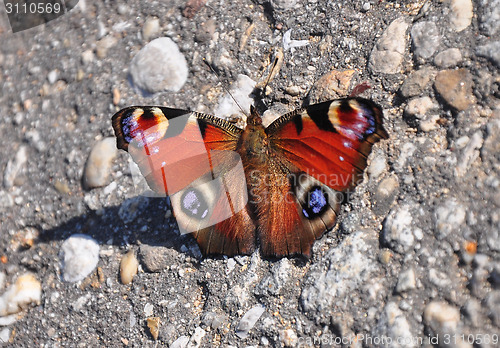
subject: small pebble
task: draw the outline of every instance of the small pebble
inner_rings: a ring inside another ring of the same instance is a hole
[[[456,166],[455,170],[455,174],[457,177],[461,177],[465,175],[468,171],[471,166],[478,157],[479,157],[480,153],[479,149],[483,146],[483,136],[481,130],[475,132],[467,144],[462,151],[460,158]]]
[[[160,319],[159,317],[149,317],[151,318],[147,318],[147,325],[154,340],[157,340],[159,335]]]
[[[450,22],[451,26],[456,32],[460,32],[467,28],[471,23],[473,15],[473,9],[472,0],[450,0],[450,7],[451,10],[450,15]]]
[[[0,343],[8,343],[10,338],[11,333],[11,329],[7,327],[6,327],[0,330]]]
[[[253,328],[258,320],[265,311],[265,308],[261,305],[257,305],[248,311],[241,319],[236,329],[235,335],[244,340],[248,335],[249,331]]]
[[[41,284],[35,277],[33,274],[27,273],[17,278],[16,282],[7,289],[7,291],[0,296],[0,317],[4,317],[9,315],[18,313],[31,303],[40,304],[42,292]]]
[[[13,206],[14,204],[14,200],[11,194],[2,190],[0,190],[0,208],[9,208]]]
[[[142,266],[149,272],[160,272],[166,269],[176,258],[177,251],[176,251],[171,248],[160,246],[151,246],[143,244],[139,249],[138,255],[141,261]]]
[[[388,302],[385,306],[379,318],[376,326],[373,331],[372,337],[384,337],[387,341],[389,338],[394,342],[404,342],[404,345],[397,343],[389,345],[391,347],[397,347],[414,348],[418,347],[415,343],[414,336],[412,333],[412,328],[410,324],[402,311],[398,308],[398,304],[394,302]],[[387,345],[379,345],[383,347]]]
[[[187,336],[179,336],[170,346],[170,348],[186,348],[189,342],[189,337]]]
[[[419,118],[423,117],[430,110],[438,108],[438,105],[429,97],[425,96],[425,97],[414,98],[409,100],[404,112],[408,115],[415,116]]]
[[[58,77],[58,71],[54,69],[55,70],[50,71],[47,76],[47,79],[50,84],[54,84],[57,81]]]
[[[289,9],[296,5],[297,1],[298,0],[271,0],[271,5],[272,3],[273,7],[279,10],[284,10]]]
[[[434,22],[426,21],[422,21],[414,24],[411,30],[412,43],[413,45],[415,56],[425,59],[432,57],[435,52],[439,47],[441,42],[441,37],[437,26]]]
[[[147,303],[144,307],[144,314],[146,317],[150,317],[152,316],[154,311],[154,307],[151,303]]]
[[[198,348],[201,346],[203,337],[206,335],[206,331],[204,330],[200,327],[196,327],[195,330],[194,334],[190,337],[189,342],[187,346],[187,348]]]
[[[424,67],[420,69],[411,73],[405,80],[402,85],[400,89],[401,94],[405,97],[420,96],[427,87],[431,85],[431,82],[434,78],[437,72],[434,68],[430,67]]]
[[[138,261],[133,250],[131,250],[122,257],[120,264],[120,276],[122,284],[127,284],[131,283],[138,270]]]
[[[500,0],[479,0],[477,6],[480,11],[479,21],[481,30],[488,36],[492,37],[496,35],[500,34]]]
[[[462,60],[462,55],[461,51],[457,48],[450,48],[448,49],[443,51],[437,54],[434,60],[434,64],[439,67],[444,68],[449,68],[457,66]]]
[[[409,250],[413,247],[415,239],[412,230],[412,226],[413,218],[408,205],[401,205],[403,206],[396,207],[391,211],[384,222],[384,225],[382,233],[382,241],[392,249],[400,253],[403,253]]]
[[[76,282],[82,280],[90,274],[96,267],[99,260],[99,244],[89,236],[81,234],[74,234],[63,242],[60,253],[63,277],[64,280],[70,282]]]
[[[308,95],[311,102],[320,102],[347,96],[349,93],[351,82],[355,74],[355,70],[333,70],[320,77],[320,78],[313,86]]]
[[[472,93],[473,84],[471,75],[467,69],[451,69],[449,70],[441,70],[436,76],[435,83],[434,85],[436,90],[445,101],[451,106],[460,111],[466,109],[475,102],[475,98]]]
[[[242,109],[246,112],[250,111],[250,107],[253,103],[253,100],[250,95],[255,87],[256,82],[249,77],[245,75],[239,74],[236,81],[231,85],[230,92],[240,105]],[[219,99],[215,114],[220,117],[228,117],[241,114],[241,110],[228,93],[226,93]]]
[[[424,132],[429,132],[438,129],[440,126],[438,121],[442,118],[438,115],[436,114],[434,115],[426,116],[421,119],[419,123],[419,128]]]
[[[112,163],[117,154],[116,139],[113,137],[107,137],[95,143],[91,150],[85,166],[83,180],[84,186],[86,189],[90,189],[107,185]]]
[[[457,328],[460,321],[460,312],[456,307],[452,306],[445,302],[433,301],[428,304],[425,308],[424,313],[424,321],[426,325],[432,328],[435,333],[447,333],[454,332]]]
[[[437,230],[437,239],[443,239],[451,233],[457,233],[457,230],[461,227],[465,220],[466,214],[466,210],[463,205],[458,202],[454,199],[448,199],[436,208],[434,217],[435,221],[435,225]]]
[[[184,56],[180,51],[176,43],[166,36],[152,41],[140,50],[132,60],[130,67],[130,72],[134,86],[148,93],[155,93],[163,91],[167,91],[178,92],[183,86],[187,80],[188,76],[188,68],[186,60]]]
[[[284,345],[286,347],[296,347],[298,343],[298,339],[297,335],[293,329],[288,329],[280,331],[280,340]]]
[[[407,37],[406,33],[409,25],[406,20],[407,19],[401,17],[393,21],[386,29],[377,42],[371,53],[369,63],[369,68],[374,72],[393,74],[399,72],[401,68],[406,47],[407,41]]]
[[[16,178],[17,178],[21,170],[27,161],[28,159],[28,147],[25,145],[21,145],[17,151],[14,157],[8,161],[4,172],[3,183],[4,187],[8,189],[14,186],[16,182]]]
[[[399,183],[396,175],[390,175],[382,180],[378,185],[372,198],[373,200],[373,206],[372,208],[375,214],[379,216],[385,216],[389,211],[392,205],[396,198],[399,191]]]
[[[400,273],[397,283],[396,287],[396,291],[399,293],[403,293],[416,288],[416,283],[415,272],[413,268],[409,268],[409,269],[405,271]]]
[[[114,36],[110,35],[108,35],[96,42],[96,54],[98,58],[102,59],[106,57],[109,50],[111,48],[116,45],[118,41]]]
[[[476,47],[476,54],[490,59],[497,67],[500,67],[500,41],[492,41],[484,45],[481,45]]]
[[[387,161],[385,155],[382,153],[377,153],[372,159],[370,164],[368,168],[368,172],[370,176],[370,178],[375,179],[377,179],[387,168]]]
[[[92,50],[88,49],[83,52],[82,53],[81,57],[82,61],[84,64],[88,64],[92,63],[95,59],[95,56]]]
[[[145,40],[149,40],[155,36],[160,32],[160,22],[158,18],[154,17],[155,18],[148,18],[144,24],[143,28],[142,29],[142,35]]]

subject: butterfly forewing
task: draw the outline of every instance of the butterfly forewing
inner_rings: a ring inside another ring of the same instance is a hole
[[[247,204],[247,195],[242,162],[235,150],[242,130],[229,123],[210,115],[170,108],[144,106],[146,107],[130,107],[122,110],[113,116],[113,126],[117,139],[118,147],[128,151],[138,165],[150,188],[160,195],[170,194],[174,211],[181,233],[193,233],[204,254],[249,254],[254,250],[255,240],[255,227],[248,213]]]

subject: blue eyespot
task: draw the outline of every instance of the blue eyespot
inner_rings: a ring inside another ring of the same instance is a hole
[[[328,197],[326,192],[322,190],[320,186],[315,186],[307,193],[306,200],[306,205],[303,209],[303,213],[306,218],[310,219],[316,216],[321,214],[326,208],[328,204]]]

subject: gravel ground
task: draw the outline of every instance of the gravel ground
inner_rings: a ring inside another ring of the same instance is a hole
[[[0,135],[5,145],[0,150],[0,326],[0,345],[17,347],[100,346],[241,347],[245,346],[302,347],[492,347],[499,346],[500,319],[500,0],[386,1],[251,0],[228,1],[220,0],[97,2],[80,1],[75,9],[48,24],[13,34],[4,11],[0,11]],[[314,244],[312,259],[263,260],[257,251],[251,256],[228,258],[203,258],[190,236],[180,236],[166,199],[136,196],[127,153],[109,148],[112,114],[128,105],[162,105],[213,113],[221,107],[225,87],[237,80],[259,81],[278,49],[284,51],[284,64],[269,88],[265,103],[279,114],[325,96],[346,96],[358,82],[368,82],[372,88],[362,94],[383,106],[385,127],[391,137],[375,145],[364,180],[342,209],[338,226]],[[180,58],[165,60],[162,55],[149,54],[145,65],[132,59],[152,40],[166,36],[178,46]],[[120,261],[130,251],[139,259],[139,272],[127,286],[120,281]],[[155,84],[148,72],[182,71],[187,65],[187,78],[180,76],[167,91]],[[73,265],[83,265],[78,248],[85,245],[90,269],[71,272],[71,246],[77,251]],[[221,75],[221,82],[203,63],[205,57]],[[91,236],[72,243],[68,238],[76,233]],[[19,285],[20,279],[31,283],[30,293]],[[22,295],[29,298],[17,307]]]

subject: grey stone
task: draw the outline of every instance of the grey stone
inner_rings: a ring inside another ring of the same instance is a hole
[[[89,236],[81,234],[74,234],[63,242],[61,246],[60,255],[62,269],[63,279],[69,282],[76,282],[82,280],[90,274],[95,268],[99,260],[99,244],[94,239]]]
[[[390,343],[388,343],[387,347],[396,348],[403,347],[407,348],[416,347],[416,341],[412,339],[414,336],[409,323],[403,312],[400,310],[395,302],[388,302],[381,314],[379,319],[372,333],[373,337],[383,337],[390,338]]]
[[[180,51],[176,43],[167,37],[161,37],[154,40],[149,43],[138,52],[131,62],[130,71],[134,86],[138,87],[142,91],[153,93],[164,91],[178,92],[186,82],[188,75],[188,68],[186,60],[184,56]]]
[[[479,19],[480,23],[480,28],[486,35],[491,36],[495,35],[500,34],[500,0],[478,0],[479,4],[478,6],[480,13]]]
[[[244,339],[248,336],[249,331],[253,328],[258,320],[262,315],[265,311],[265,308],[261,305],[257,305],[252,308],[243,316],[238,325],[235,333],[239,338]]]
[[[479,156],[480,152],[479,151],[483,144],[483,138],[482,131],[476,131],[462,151],[459,161],[455,169],[456,176],[461,177],[465,175],[473,163]]]
[[[484,45],[478,46],[476,48],[476,53],[477,55],[485,57],[489,59],[498,67],[500,67],[500,41],[492,41]]]
[[[373,196],[373,212],[379,216],[383,216],[388,213],[391,207],[399,192],[399,183],[396,175],[390,175],[382,180],[378,185]]]
[[[415,116],[421,118],[428,113],[429,110],[437,109],[438,105],[430,97],[424,96],[426,97],[421,97],[410,99],[405,109],[405,113],[408,115]]]
[[[415,272],[413,268],[410,268],[400,273],[397,283],[396,287],[396,291],[399,293],[403,293],[416,288],[416,281]]]
[[[493,322],[497,327],[500,327],[500,290],[496,290],[491,292],[487,295],[485,303],[486,307],[488,310],[488,315]]]
[[[288,279],[290,275],[292,266],[287,258],[283,258],[278,262],[273,265],[271,269],[271,274],[263,278],[263,279],[258,285],[255,290],[255,294],[260,295],[278,295],[283,287],[285,286]]]
[[[413,247],[415,240],[412,223],[413,223],[413,217],[411,211],[410,213],[411,207],[406,204],[405,205],[394,207],[385,220],[382,235],[382,241],[392,249],[400,253],[406,252]]]
[[[415,54],[418,57],[425,59],[432,57],[435,52],[438,48],[441,42],[441,37],[438,28],[434,22],[426,21],[422,21],[414,24],[411,30],[411,36]]]
[[[191,336],[187,345],[186,344],[186,348],[197,348],[201,347],[202,342],[203,338],[206,334],[206,331],[204,330],[200,327],[196,327],[194,332],[192,336]]]
[[[459,48],[449,48],[439,53],[435,56],[434,63],[437,66],[443,68],[450,68],[456,66],[461,62],[462,58],[462,54]]]
[[[8,189],[14,186],[17,178],[21,170],[27,161],[28,159],[28,147],[22,144],[19,148],[13,158],[8,161],[4,173],[3,179],[3,183],[4,187]]]
[[[387,28],[377,42],[371,53],[369,63],[369,68],[374,72],[393,74],[397,73],[401,69],[407,42],[407,37],[406,33],[409,25],[406,19],[401,17],[392,22]]]
[[[401,94],[405,97],[417,96],[421,94],[430,84],[438,72],[432,67],[424,67],[420,69],[411,73],[405,80],[402,85],[400,89]]]
[[[367,242],[368,234],[359,231],[349,235],[336,247],[331,249],[323,259],[328,268],[324,269],[324,265],[320,264],[313,268],[308,275],[309,285],[304,288],[301,295],[301,299],[303,307],[306,311],[314,311],[322,313],[322,315],[329,316],[334,309],[338,299],[347,296],[353,291],[366,283],[366,279],[370,279],[378,270],[377,262],[375,262],[376,256],[369,252],[373,247]]]
[[[463,205],[454,199],[452,198],[445,201],[435,209],[434,217],[437,234],[437,239],[443,239],[451,233],[456,233],[459,228],[461,227],[465,220],[466,211]]]

